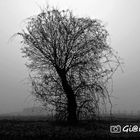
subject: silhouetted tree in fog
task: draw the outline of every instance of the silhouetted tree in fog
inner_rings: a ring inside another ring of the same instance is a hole
[[[108,40],[108,33],[101,21],[96,19],[85,18],[75,17],[70,10],[62,10],[46,8],[46,9],[41,11],[41,13],[35,16],[29,18],[27,24],[26,28],[17,35],[22,35],[22,43],[25,45],[22,47],[22,51],[28,59],[27,67],[31,70],[30,76],[32,85],[32,94],[36,96],[36,98],[42,102],[44,106],[48,106],[56,111],[58,117],[62,119],[66,119],[70,122],[75,122],[79,119],[89,116],[95,115],[99,109],[100,104],[106,102],[106,100],[110,100],[110,96],[109,91],[107,87],[108,81],[116,70],[120,64],[117,57],[109,45]]]

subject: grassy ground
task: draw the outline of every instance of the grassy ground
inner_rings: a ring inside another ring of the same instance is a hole
[[[83,139],[90,140],[94,140],[98,139],[103,140],[118,140],[123,139],[121,140],[130,139],[140,139],[140,132],[130,133],[125,133],[123,132],[118,134],[114,134],[110,133],[110,125],[118,125],[118,124],[122,126],[127,125],[127,124],[132,126],[136,125],[140,126],[140,120],[136,119],[132,119],[120,118],[122,119],[114,118],[113,120],[109,119],[110,118],[106,119],[103,118],[99,120],[81,121],[76,125],[72,126],[69,125],[65,122],[61,122],[48,120],[44,117],[7,117],[3,118],[0,118],[0,140],[17,140],[15,139],[22,140],[60,140],[58,139],[65,140],[85,140]]]

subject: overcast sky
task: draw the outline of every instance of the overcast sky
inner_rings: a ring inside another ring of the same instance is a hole
[[[51,1],[45,0],[0,0],[0,113],[5,113],[9,112],[18,111],[25,107],[32,106],[34,105],[32,98],[29,93],[30,89],[25,80],[28,76],[28,72],[25,66],[25,60],[22,56],[19,42],[15,39],[11,41],[10,37],[15,33],[20,31],[24,26],[24,19],[37,14],[40,12],[39,6],[44,7],[48,2],[52,6],[57,7],[61,9],[71,9],[75,15],[80,16],[87,16],[94,19],[94,18],[101,19],[105,23],[108,30],[110,34],[111,40],[111,47],[115,49],[118,53],[125,63],[124,70],[123,74],[119,68],[118,72],[114,75],[114,87],[113,96],[116,96],[113,100],[114,106],[113,105],[114,110],[119,110],[123,111],[126,110],[136,112],[134,111],[140,110],[140,62],[139,64],[140,58],[140,7],[140,0],[49,0]],[[29,97],[26,101],[26,99],[29,95]]]

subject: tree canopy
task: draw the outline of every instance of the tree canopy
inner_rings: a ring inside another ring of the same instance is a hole
[[[60,10],[53,8],[47,8],[42,10],[40,14],[34,16],[27,19],[27,25],[25,29],[17,34],[23,37],[21,42],[25,45],[22,48],[22,52],[28,60],[27,66],[31,71],[30,75],[32,86],[32,93],[38,100],[42,102],[44,106],[49,107],[55,110],[58,117],[62,119],[66,119],[72,121],[88,117],[92,117],[100,110],[100,106],[103,102],[105,104],[107,100],[110,102],[110,92],[108,88],[108,82],[112,77],[114,73],[120,65],[119,57],[115,54],[109,43],[109,34],[103,25],[102,21],[85,17],[78,17],[74,16],[70,10]]]

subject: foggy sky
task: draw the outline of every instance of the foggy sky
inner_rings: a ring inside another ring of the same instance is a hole
[[[20,49],[22,45],[15,39],[10,39],[13,34],[19,32],[24,26],[24,20],[30,16],[38,14],[40,10],[38,6],[44,7],[48,2],[52,6],[57,7],[61,9],[69,9],[73,10],[74,15],[81,16],[87,16],[91,18],[101,19],[105,23],[108,30],[110,34],[111,40],[111,47],[115,49],[123,60],[125,64],[123,67],[124,72],[123,74],[119,68],[115,75],[113,85],[114,85],[113,96],[116,98],[112,98],[113,104],[113,109],[122,111],[126,110],[131,111],[135,111],[140,110],[140,62],[140,54],[139,56],[140,48],[140,1],[138,0],[74,0],[52,0],[48,1],[42,0],[1,0],[0,3],[0,114],[10,112],[21,110],[22,108],[34,105],[33,99],[29,94],[30,89],[25,80],[28,76],[28,72],[25,66],[25,60],[22,56]],[[30,97],[27,99],[28,95]]]

